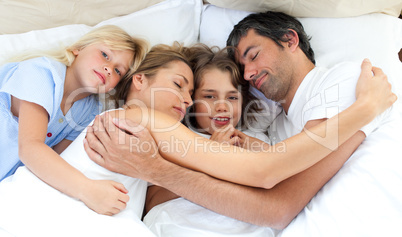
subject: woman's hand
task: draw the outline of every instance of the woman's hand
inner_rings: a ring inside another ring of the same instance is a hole
[[[128,190],[121,184],[113,181],[107,180],[89,180],[82,186],[83,189],[79,195],[79,199],[85,203],[89,208],[96,212],[100,214],[107,215],[111,216],[116,214],[125,209],[128,201],[129,201]]]
[[[361,66],[361,74],[357,83],[356,88],[356,100],[361,103],[368,108],[374,117],[382,113],[388,108],[397,100],[397,96],[392,92],[392,88],[390,83],[388,82],[387,77],[380,68],[373,67],[368,59],[365,59]]]

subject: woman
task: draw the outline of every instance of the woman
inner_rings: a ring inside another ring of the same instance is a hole
[[[153,236],[140,220],[142,214],[147,186],[145,181],[114,173],[97,165],[87,157],[82,144],[86,132],[82,132],[77,138],[61,155],[69,164],[92,180],[98,180],[103,183],[109,180],[119,183],[115,188],[123,194],[129,195],[129,200],[123,200],[112,210],[102,215],[93,211],[86,206],[82,200],[77,200],[58,191],[45,183],[25,167],[18,168],[14,175],[0,183],[0,230],[18,236],[34,236],[38,235],[51,236]],[[148,106],[166,114],[177,124],[183,118],[186,108],[192,103],[190,94],[193,87],[193,75],[186,56],[184,53],[186,49],[178,45],[172,47],[161,45],[153,48],[140,65],[134,75],[129,75],[133,78],[131,85],[124,108],[129,111],[131,107]],[[151,94],[164,99],[153,105]],[[118,116],[124,116],[123,109],[110,112]],[[83,183],[80,188],[84,189],[89,188]],[[180,84],[181,90],[176,90]],[[106,198],[100,195],[99,199]]]

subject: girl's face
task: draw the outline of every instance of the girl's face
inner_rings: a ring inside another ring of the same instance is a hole
[[[186,113],[186,109],[192,104],[192,100],[191,96],[193,92],[193,73],[189,66],[183,62],[179,61],[175,61],[168,64],[168,67],[159,69],[155,76],[150,80],[144,80],[144,85],[145,87],[141,96],[141,100],[148,107],[165,113],[180,121],[183,119]]]
[[[92,93],[106,93],[115,87],[120,80],[128,71],[134,55],[133,51],[127,50],[112,50],[108,45],[101,43],[90,45],[80,50],[74,50],[73,53],[76,57],[70,68],[73,69],[74,77],[81,88],[84,88]]]
[[[226,71],[222,71],[215,68],[205,72],[201,79],[200,87],[196,89],[194,96],[194,108],[197,124],[206,131],[211,134],[216,130],[230,124],[235,126],[239,123],[241,116],[243,98],[240,92],[232,85],[231,80],[230,73]]]

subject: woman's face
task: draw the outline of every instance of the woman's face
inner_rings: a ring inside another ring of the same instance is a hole
[[[191,96],[193,92],[193,73],[189,66],[183,62],[179,61],[175,61],[168,64],[168,67],[159,69],[155,77],[148,81],[148,85],[144,91],[145,95],[143,101],[148,107],[165,113],[180,121],[183,119],[186,113],[186,109],[192,104],[192,100]]]
[[[197,124],[207,132],[211,134],[216,130],[221,128],[229,124],[236,126],[239,122],[241,117],[242,103],[243,98],[240,92],[232,85],[231,80],[230,73],[226,71],[222,71],[218,69],[212,69],[203,74],[201,80],[200,87],[196,89],[194,96],[194,108]]]

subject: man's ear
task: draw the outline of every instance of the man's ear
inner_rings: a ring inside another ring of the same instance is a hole
[[[283,40],[286,41],[285,45],[287,45],[291,50],[292,51],[296,50],[299,44],[299,38],[297,32],[291,29],[289,29],[287,33],[283,35]]]
[[[145,77],[144,74],[134,74],[132,80],[133,85],[136,89],[140,91],[141,90],[143,89],[146,83]]]

